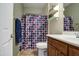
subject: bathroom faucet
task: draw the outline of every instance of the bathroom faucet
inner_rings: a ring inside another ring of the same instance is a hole
[[[79,23],[76,23],[76,30],[77,30],[76,34],[76,38],[79,38]]]
[[[76,38],[79,38],[79,32],[76,32]]]

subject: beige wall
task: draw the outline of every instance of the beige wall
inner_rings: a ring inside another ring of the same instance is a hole
[[[23,5],[19,3],[15,4],[14,5],[14,12],[13,10],[14,15],[13,13],[14,18],[21,18],[20,17],[22,16],[23,12]],[[13,42],[13,55],[16,56],[18,54],[19,50],[19,46],[15,44],[15,19],[14,19],[13,24],[13,33],[14,37]]]
[[[48,23],[49,25],[49,34],[62,34],[63,32],[63,4],[62,3],[58,4],[60,5],[59,8],[58,13],[59,11],[59,17],[55,19],[50,20],[50,18]]]
[[[64,11],[65,16],[72,16],[73,24],[73,25],[75,29],[75,32],[77,30],[76,27],[76,23],[79,23],[79,3],[73,3],[71,4],[67,7],[65,9],[65,13]]]
[[[18,18],[22,16],[23,12],[23,4],[19,3],[15,3],[14,6],[14,15],[15,19],[17,16]]]
[[[43,8],[30,8],[24,7],[24,14],[27,13],[28,15],[28,13],[41,15],[47,15],[47,7]]]

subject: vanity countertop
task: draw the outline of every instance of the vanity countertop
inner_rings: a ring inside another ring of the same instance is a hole
[[[47,34],[47,36],[55,39],[66,43],[70,44],[74,46],[79,47],[79,38],[75,38],[77,37],[74,35],[70,35],[58,34]]]

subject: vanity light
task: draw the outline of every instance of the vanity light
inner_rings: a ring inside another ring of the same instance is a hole
[[[54,8],[54,10],[59,10],[59,5],[56,5]]]
[[[65,10],[63,7],[63,12]]]
[[[52,9],[56,10],[59,10],[59,5],[57,5]],[[54,15],[54,17],[59,17],[59,12],[56,12]],[[64,7],[63,10],[64,12]],[[63,16],[64,18],[64,15]]]
[[[54,8],[54,10],[59,10],[59,5],[56,5]],[[54,17],[59,17],[59,12],[56,12],[54,15]]]
[[[59,12],[56,12],[54,15],[54,17],[59,17]]]
[[[52,9],[56,10],[59,10],[59,5],[57,5]],[[64,12],[64,7],[63,10]]]

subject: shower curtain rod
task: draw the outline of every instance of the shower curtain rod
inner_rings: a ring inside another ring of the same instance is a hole
[[[34,15],[35,16],[36,15],[47,16],[47,15],[38,14],[28,13],[23,14],[26,15]]]

